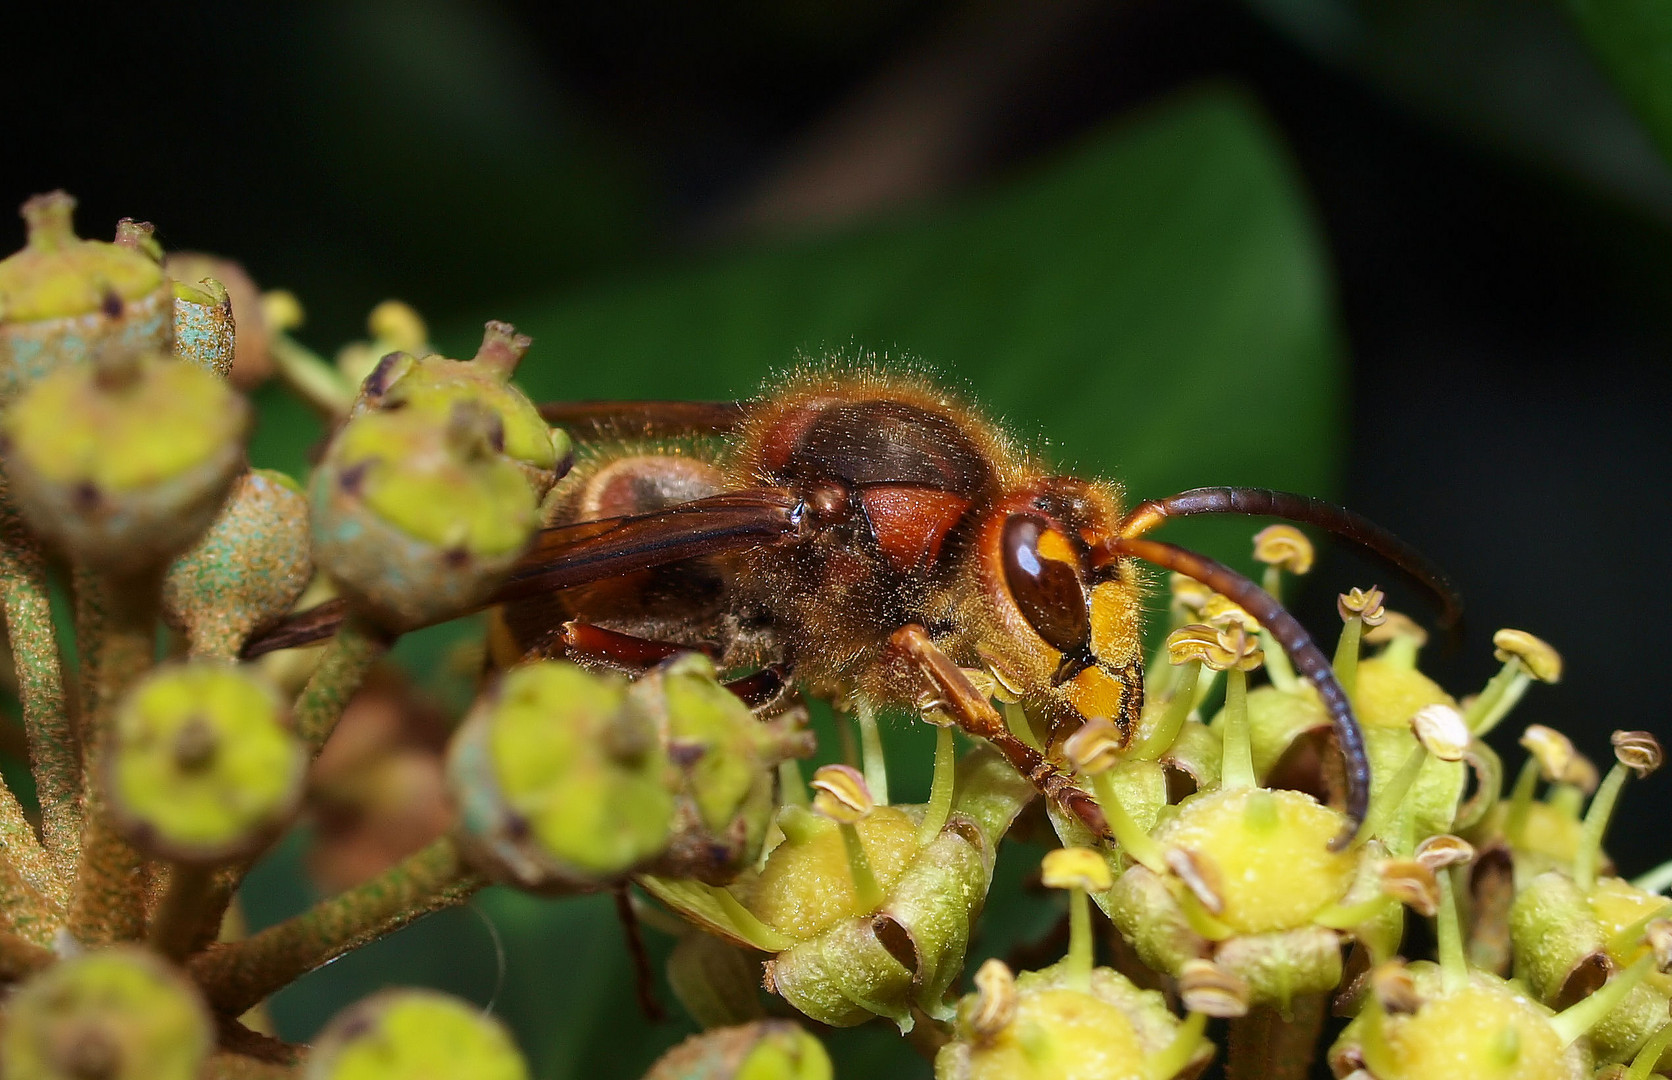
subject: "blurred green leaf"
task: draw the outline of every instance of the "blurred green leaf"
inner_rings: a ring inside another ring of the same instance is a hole
[[[1588,42],[1650,132],[1664,156],[1672,160],[1672,6],[1661,0],[1567,0],[1567,5]]]
[[[482,314],[510,318],[537,339],[519,378],[536,397],[721,397],[745,395],[800,354],[858,348],[918,357],[942,370],[1070,470],[1121,477],[1140,496],[1211,483],[1249,483],[1326,493],[1335,479],[1340,387],[1339,352],[1321,246],[1288,163],[1255,110],[1237,92],[1215,89],[1170,102],[1103,133],[1009,184],[958,204],[837,236],[804,238],[761,250],[731,252],[638,279]],[[628,962],[606,898],[550,903],[493,894],[482,901],[506,942],[506,985],[497,1007],[513,1023],[543,1078],[632,1078],[689,1029],[682,1021],[648,1026],[634,1004]],[[976,951],[998,954],[1043,932],[1059,908],[1016,890],[1039,852],[1026,847],[1001,854],[1001,883],[980,926]],[[365,966],[347,959],[282,995],[274,1009],[285,1034],[298,1038],[366,985]],[[839,1076],[927,1076],[929,1070],[884,1023],[831,1035]],[[421,924],[392,945],[427,952],[424,967],[445,970],[456,961],[472,974],[454,989],[481,997],[478,937],[457,941]],[[932,735],[900,720],[890,739],[903,796],[923,797]],[[1249,524],[1221,521],[1170,532],[1246,564]],[[445,343],[468,356],[473,335],[461,329]],[[283,430],[275,424],[264,451],[280,455]]]

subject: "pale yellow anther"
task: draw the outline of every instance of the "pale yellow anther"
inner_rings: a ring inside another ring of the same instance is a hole
[[[1385,861],[1378,867],[1382,892],[1425,917],[1433,917],[1438,910],[1441,899],[1440,887],[1434,870],[1423,862],[1413,858],[1398,858]]]
[[[1221,594],[1214,594],[1200,610],[1201,618],[1209,624],[1221,628],[1239,627],[1251,634],[1259,631],[1260,627],[1254,617],[1243,608]]]
[[[1384,618],[1380,624],[1366,629],[1361,639],[1366,643],[1372,645],[1383,645],[1398,639],[1408,639],[1413,641],[1419,648],[1427,643],[1429,634],[1422,626],[1405,614],[1384,607],[1383,612]]]
[[[1216,628],[1201,623],[1194,623],[1180,627],[1169,634],[1165,641],[1170,664],[1179,665],[1191,662],[1207,663],[1209,657],[1219,651],[1218,632]]]
[[[966,1015],[966,1023],[974,1035],[982,1041],[988,1041],[996,1037],[1012,1023],[1016,1015],[1019,999],[1013,974],[1004,961],[994,958],[984,962],[974,976],[976,995],[973,1006]]]
[[[1435,703],[1423,707],[1412,717],[1411,724],[1417,739],[1432,756],[1444,761],[1453,762],[1463,760],[1471,739],[1471,734],[1462,714],[1455,707],[1442,703]]]
[[[1094,850],[1078,847],[1065,847],[1048,852],[1042,860],[1042,883],[1049,888],[1065,889],[1078,888],[1090,893],[1103,893],[1113,887],[1113,877],[1105,859]]]
[[[302,326],[305,320],[305,312],[298,298],[290,291],[281,289],[267,292],[261,295],[262,318],[267,327],[277,331],[289,331]]]
[[[1338,612],[1343,621],[1356,617],[1360,618],[1365,627],[1374,627],[1382,625],[1386,617],[1386,611],[1383,605],[1384,593],[1377,586],[1372,586],[1368,589],[1362,590],[1356,587],[1338,596]]]
[[[1212,589],[1197,580],[1178,573],[1172,573],[1169,578],[1169,590],[1173,601],[1191,612],[1199,612],[1212,596],[1216,595]]]
[[[1105,717],[1095,716],[1086,720],[1064,743],[1063,750],[1076,771],[1086,775],[1096,775],[1106,771],[1119,762],[1123,753],[1123,746],[1119,729]]]
[[[1258,644],[1258,639],[1239,625],[1216,627],[1203,624],[1190,624],[1173,631],[1165,640],[1170,662],[1176,665],[1196,661],[1215,671],[1230,670],[1253,671],[1263,663],[1264,655]]]
[[[1369,981],[1370,990],[1385,1012],[1392,1014],[1414,1014],[1421,1006],[1422,1002],[1415,981],[1402,960],[1397,959],[1380,965],[1371,971]]]
[[[1532,678],[1547,683],[1555,683],[1560,680],[1563,666],[1560,654],[1544,640],[1524,631],[1506,628],[1496,632],[1493,637],[1496,658],[1502,662],[1518,661],[1522,669]]]
[[[1312,543],[1300,529],[1290,524],[1274,524],[1259,531],[1254,538],[1254,558],[1260,562],[1278,567],[1295,575],[1303,575],[1309,572],[1315,560],[1315,553]]]
[[[1532,724],[1527,727],[1519,742],[1538,763],[1542,777],[1549,782],[1564,782],[1573,769],[1578,754],[1571,740],[1559,731],[1540,724]]]
[[[1244,979],[1207,959],[1193,959],[1185,962],[1177,977],[1177,985],[1181,1002],[1187,1011],[1217,1018],[1234,1018],[1246,1015],[1250,1007],[1251,988]]]
[[[1440,834],[1428,838],[1419,843],[1415,852],[1416,860],[1436,872],[1452,866],[1466,864],[1473,860],[1476,851],[1470,844],[1459,837],[1449,834]]]
[[[1657,739],[1648,731],[1616,731],[1610,736],[1617,761],[1641,778],[1657,770],[1663,762],[1663,751]]]
[[[816,770],[809,784],[813,788],[812,807],[818,814],[841,824],[854,824],[869,816],[874,808],[874,803],[863,776],[857,769],[846,765],[825,765]]]
[[[1224,912],[1224,901],[1222,892],[1219,886],[1217,869],[1209,862],[1186,849],[1174,847],[1167,850],[1164,857],[1169,870],[1182,882],[1209,913],[1218,916]]]
[[[1645,940],[1655,957],[1655,964],[1658,970],[1664,973],[1672,969],[1672,920],[1662,918],[1651,920],[1645,928]]]
[[[374,307],[367,320],[368,330],[377,341],[389,344],[402,351],[413,352],[423,349],[428,341],[428,331],[423,319],[412,307],[398,300],[387,300]]]

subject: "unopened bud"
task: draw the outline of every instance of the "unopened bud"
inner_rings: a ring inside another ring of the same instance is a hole
[[[1360,618],[1366,627],[1380,626],[1385,620],[1386,614],[1383,604],[1384,594],[1376,585],[1364,590],[1353,588],[1346,593],[1338,595],[1338,612],[1343,621],[1356,617]]]
[[[1444,762],[1462,761],[1471,739],[1471,733],[1462,715],[1456,708],[1442,702],[1423,706],[1412,718],[1411,723],[1417,739],[1430,754]]]
[[[1065,847],[1048,852],[1042,861],[1042,881],[1045,887],[1063,889],[1078,888],[1090,893],[1103,893],[1113,886],[1113,879],[1107,863],[1101,855],[1090,849],[1079,847]]]
[[[1502,662],[1518,661],[1524,671],[1535,680],[1553,684],[1560,680],[1563,666],[1560,654],[1544,640],[1524,631],[1505,628],[1494,633],[1495,657]]]
[[[1315,560],[1315,551],[1309,539],[1296,526],[1285,524],[1274,524],[1259,531],[1254,538],[1254,558],[1260,562],[1275,566],[1294,574],[1303,575],[1309,572]]]
[[[1616,731],[1610,736],[1617,761],[1641,778],[1657,770],[1663,761],[1663,751],[1658,741],[1651,733],[1644,731]]]
[[[1180,999],[1187,1011],[1218,1018],[1233,1018],[1246,1015],[1250,1007],[1251,991],[1249,984],[1242,978],[1208,960],[1194,959],[1185,962],[1176,979]]]
[[[855,768],[845,765],[825,765],[816,771],[810,783],[813,790],[812,807],[820,815],[842,824],[854,824],[871,815],[875,805],[862,774]]]

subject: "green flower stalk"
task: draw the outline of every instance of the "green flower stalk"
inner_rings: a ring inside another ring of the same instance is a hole
[[[379,993],[339,1013],[322,1031],[303,1071],[303,1080],[428,1080],[435,1077],[456,1077],[471,1080],[529,1080],[529,1068],[502,1023],[478,1007],[439,992],[416,990],[393,990]]]

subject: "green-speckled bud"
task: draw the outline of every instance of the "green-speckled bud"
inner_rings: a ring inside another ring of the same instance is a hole
[[[671,835],[676,777],[653,720],[629,698],[627,681],[618,675],[591,673],[564,661],[541,661],[512,669],[477,702],[452,741],[448,761],[448,782],[460,811],[455,833],[475,866],[495,879],[527,890],[560,893],[616,881],[663,854]]]
[[[26,247],[0,262],[0,404],[12,398],[27,385],[62,366],[84,362],[109,346],[129,351],[168,349],[172,332],[171,294],[149,238],[149,227],[125,222],[114,243],[78,239],[71,223],[76,200],[61,191],[32,198],[21,207],[28,231]]]
[[[179,358],[195,364],[225,379],[231,378],[235,352],[236,338],[232,302],[226,287],[214,278],[205,278],[195,283],[172,281],[174,351]]]
[[[644,1080],[832,1080],[832,1063],[820,1042],[793,1022],[784,1020],[766,1020],[732,1027],[718,1028],[690,1037],[663,1055],[644,1076]]]
[[[382,992],[346,1008],[330,1022],[317,1039],[305,1065],[304,1080],[430,1080],[443,1077],[461,1080],[528,1080],[528,1066],[503,1024],[479,1007],[435,991],[407,989]]]
[[[273,688],[246,671],[215,660],[164,666],[141,682],[119,705],[105,761],[110,802],[119,825],[142,851],[187,863],[214,864],[261,851],[290,820],[300,796],[309,755],[293,732]]]
[[[1064,963],[1035,972],[1022,972],[1007,986],[1004,979],[977,980],[979,989],[960,1002],[953,1039],[939,1050],[935,1062],[935,1080],[1145,1080],[1155,1074],[1145,1069],[1148,1060],[1172,1047],[1181,1026],[1158,991],[1139,989],[1123,976],[1107,968],[1092,969],[1089,989],[1078,987]],[[1168,1077],[1194,1077],[1213,1057],[1213,1047],[1200,1040],[1181,1067]]]
[[[519,471],[494,451],[498,423],[482,408],[461,402],[442,420],[412,410],[366,413],[342,425],[312,479],[310,497],[315,560],[355,607],[390,630],[405,630],[462,614],[486,599],[510,571],[533,537],[537,522],[535,498]]]
[[[350,416],[370,411],[401,408],[444,420],[456,402],[468,400],[483,405],[499,417],[503,434],[501,451],[506,459],[519,467],[540,500],[569,466],[569,446],[567,436],[548,427],[531,401],[508,380],[532,342],[505,322],[488,322],[476,357],[465,362],[434,355],[416,356],[406,351],[388,353],[365,378]]]
[[[133,573],[164,565],[191,546],[208,528],[242,467],[249,408],[244,399],[213,374],[163,354],[104,353],[95,364],[61,368],[31,384],[0,416],[5,468],[12,495],[30,526],[76,561],[107,573]]]
[[[1509,918],[1517,973],[1542,1002],[1560,1008],[1595,990],[1611,974],[1627,967],[1647,950],[1641,922],[1660,914],[1668,903],[1667,897],[1642,890],[1619,878],[1601,877],[1589,892],[1581,888],[1563,871],[1540,873],[1518,891]],[[1653,970],[1587,1033],[1600,1062],[1630,1061],[1638,1048],[1666,1023],[1672,994],[1672,977]],[[1663,1067],[1672,1067],[1671,1051],[1660,1059]]]
[[[1420,962],[1409,965],[1409,985],[1399,1001],[1384,1007],[1372,990],[1358,1016],[1347,1026],[1329,1052],[1330,1065],[1338,1077],[1360,1068],[1373,1080],[1435,1080],[1454,1077],[1475,1080],[1592,1080],[1592,1058],[1586,1038],[1568,1043],[1551,1023],[1552,1011],[1526,996],[1516,985],[1486,973],[1471,970],[1466,980],[1449,988],[1436,964]]]
[[[679,777],[674,832],[667,850],[650,870],[668,877],[691,877],[717,884],[729,882],[746,866],[756,861],[773,812],[774,766],[787,757],[808,755],[813,749],[812,737],[789,716],[787,723],[762,724],[740,700],[717,681],[712,663],[697,653],[683,654],[635,682],[629,694],[637,708],[653,719]]]
[[[54,965],[24,984],[7,1001],[5,1028],[0,1037],[0,1071],[11,1080],[196,1080],[215,1040],[209,1014],[191,983],[150,952],[124,947],[95,952]]]
[[[252,631],[289,613],[313,574],[307,499],[299,485],[285,474],[269,470],[252,470],[242,475],[217,518],[199,543],[173,564],[164,581],[163,614],[168,623],[186,636],[192,655],[233,659]]]

